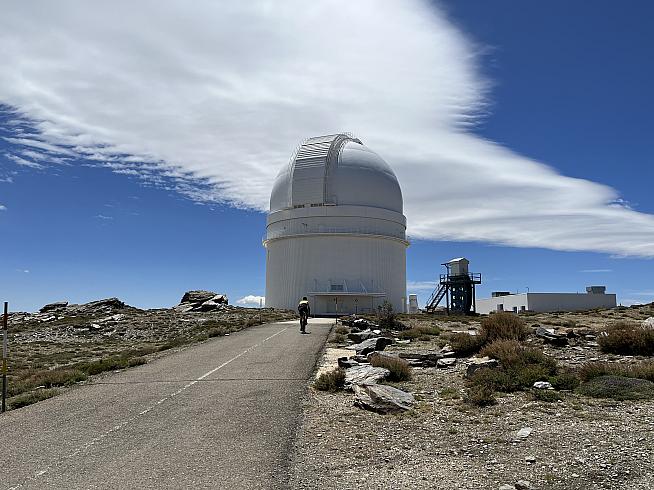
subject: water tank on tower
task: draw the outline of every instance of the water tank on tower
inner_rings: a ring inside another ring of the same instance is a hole
[[[272,190],[265,241],[267,266],[266,271],[266,306],[295,309],[300,298],[307,295],[313,313],[320,315],[338,315],[352,313],[373,313],[385,301],[389,301],[397,313],[406,309],[406,219],[403,214],[402,192],[394,172],[382,158],[348,133],[308,138],[277,177]]]

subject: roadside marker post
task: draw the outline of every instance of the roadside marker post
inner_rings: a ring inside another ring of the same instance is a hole
[[[3,337],[2,360],[2,398],[1,411],[3,414],[6,410],[7,386],[7,368],[8,348],[7,344],[8,340],[8,302],[4,302],[3,329]]]

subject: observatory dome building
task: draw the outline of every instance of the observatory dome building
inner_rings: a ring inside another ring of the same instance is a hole
[[[266,249],[266,306],[295,309],[302,296],[308,296],[313,314],[326,315],[373,312],[387,299],[398,313],[406,310],[406,219],[403,213],[403,201],[400,186],[392,169],[381,157],[363,145],[361,141],[346,133],[310,138],[299,147],[291,161],[277,176],[272,191],[264,245]]]

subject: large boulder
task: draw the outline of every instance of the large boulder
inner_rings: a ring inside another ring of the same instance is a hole
[[[222,294],[216,294],[215,292],[200,290],[187,291],[183,296],[181,303],[173,308],[177,311],[184,312],[196,311],[205,312],[224,309],[228,304],[228,299],[226,295]]]
[[[361,365],[357,366],[353,366],[346,370],[345,387],[350,388],[355,385],[366,384],[374,384],[386,378],[391,373],[388,369],[366,365]]]
[[[413,395],[393,387],[387,385],[371,384],[353,385],[355,396],[355,405],[361,408],[382,414],[405,411],[411,409],[415,403]]]
[[[217,293],[209,291],[201,290],[192,290],[186,292],[183,296],[180,303],[200,304],[210,300],[215,297]]]
[[[644,320],[643,319],[642,325],[645,329],[654,330],[654,317],[650,317]]]
[[[68,304],[68,301],[58,301],[60,302],[55,302],[44,305],[39,311],[41,313],[49,312],[50,311],[57,310],[65,308]]]
[[[384,350],[387,346],[392,344],[393,340],[389,338],[385,337],[375,337],[366,340],[358,344],[352,345],[347,348],[355,350],[356,354],[361,355],[365,355],[371,352],[376,351],[380,351]]]

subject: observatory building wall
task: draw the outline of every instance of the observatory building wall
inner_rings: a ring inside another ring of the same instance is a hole
[[[404,240],[384,237],[347,234],[313,234],[309,235],[268,240],[267,247],[266,304],[284,308],[295,309],[300,298],[307,296],[310,302],[312,312],[319,315],[327,315],[351,313],[372,313],[386,300],[390,301],[396,311],[403,311],[406,294],[406,244]]]
[[[299,147],[288,165],[281,169],[273,186],[264,245],[266,249],[266,306],[295,309],[300,299],[305,296],[309,299],[312,313],[319,315],[332,315],[373,312],[385,301],[389,301],[396,312],[406,311],[406,219],[403,214],[403,202],[400,186],[390,166],[378,155],[363,145],[361,141],[346,133],[309,138]]]

